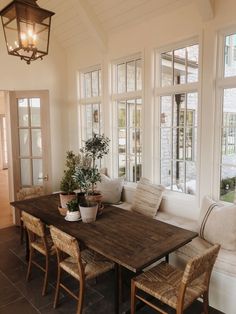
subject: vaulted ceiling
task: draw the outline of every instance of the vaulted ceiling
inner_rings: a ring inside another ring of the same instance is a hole
[[[212,4],[215,0],[38,0],[38,5],[43,8],[50,10],[56,13],[53,17],[52,26],[52,36],[66,49],[70,48],[77,44],[89,39],[94,39],[100,44],[101,48],[106,49],[109,37],[113,33],[130,25],[144,21],[154,16],[158,16],[171,11],[175,10],[180,7],[194,2],[198,3],[203,19],[208,19],[212,14]],[[12,0],[0,0],[0,10],[6,5]]]

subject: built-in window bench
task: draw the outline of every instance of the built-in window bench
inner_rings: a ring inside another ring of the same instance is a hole
[[[221,248],[214,267],[211,279],[209,302],[211,306],[227,314],[235,314],[236,279],[236,251],[225,250]],[[158,211],[155,219],[190,230],[199,232],[199,227],[197,219],[198,214],[192,219],[188,214],[188,199],[186,202],[178,196],[169,196],[168,193],[163,198],[159,211]],[[195,255],[200,254],[212,244],[199,237],[197,237],[188,244],[178,250],[170,256],[170,262],[180,267],[184,267],[186,261]],[[135,187],[125,186],[122,195],[122,204],[116,205],[116,206],[127,210],[131,210],[131,206],[135,191]],[[199,213],[198,208],[195,213]],[[182,216],[185,212],[186,216]]]

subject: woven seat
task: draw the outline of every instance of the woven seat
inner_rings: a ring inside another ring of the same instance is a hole
[[[46,234],[45,226],[40,219],[33,216],[23,211],[22,212],[22,218],[28,234],[29,248],[29,253],[30,251],[29,258],[28,267],[26,279],[28,282],[31,272],[32,264],[39,268],[45,273],[44,278],[44,282],[42,291],[42,295],[45,295],[46,293],[48,281],[49,261],[49,256],[56,253],[50,234]],[[35,250],[45,256],[45,267],[43,267],[37,263],[37,261],[33,259]]]
[[[52,226],[50,226],[50,230],[53,241],[56,248],[58,264],[58,271],[56,291],[54,301],[54,308],[56,308],[58,300],[59,292],[60,287],[65,290],[78,301],[78,305],[77,314],[81,314],[82,312],[84,296],[85,284],[86,280],[95,278],[100,275],[114,268],[114,264],[102,256],[88,249],[80,251],[79,245],[76,239],[71,236]],[[75,295],[72,291],[61,282],[61,270],[65,271],[79,281],[80,285],[79,296]],[[62,253],[66,253],[67,257],[66,255]]]
[[[203,254],[194,258],[188,262],[184,271],[182,271],[164,262],[143,273],[132,280],[131,289],[131,313],[135,314],[135,307],[136,299],[139,299],[161,313],[168,313],[152,303],[138,293],[139,290],[141,290],[176,310],[177,314],[183,313],[183,311],[197,299],[203,296],[204,306],[204,314],[208,313],[208,294],[210,277],[213,266],[220,248],[220,245],[214,245]]]

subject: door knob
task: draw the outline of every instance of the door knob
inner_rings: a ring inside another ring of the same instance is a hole
[[[41,180],[48,181],[48,175],[43,176],[45,177],[38,177],[38,180]]]

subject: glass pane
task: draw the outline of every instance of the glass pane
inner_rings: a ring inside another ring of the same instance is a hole
[[[185,141],[185,156],[186,160],[193,160],[194,156],[194,143],[195,133],[194,135],[195,128],[186,128]]]
[[[135,61],[132,61],[127,63],[127,92],[134,91],[135,89]]]
[[[119,172],[118,176],[121,177],[125,177],[126,175],[126,156],[123,154],[119,154]]]
[[[224,66],[224,76],[226,77],[235,76],[236,74],[236,34],[232,34],[230,35],[225,37],[225,44],[224,61],[225,65]]]
[[[25,127],[29,126],[29,119],[28,104],[28,100],[26,99],[18,99],[18,111],[19,127]]]
[[[118,126],[121,127],[126,127],[126,103],[124,102],[119,102],[118,107]]]
[[[41,129],[32,129],[32,156],[36,156],[38,157],[42,156],[42,140]]]
[[[30,156],[29,141],[29,129],[20,129],[19,132],[20,152],[20,156]]]
[[[134,155],[130,155],[128,159],[129,174],[129,178],[126,179],[130,182],[135,182],[136,180],[136,170],[135,161],[135,157]]]
[[[31,178],[31,160],[29,159],[22,159],[20,160],[21,168],[21,185],[24,186],[32,185]]]
[[[135,100],[128,100],[127,102],[129,114],[128,116],[129,120],[128,125],[129,123],[129,127],[135,127],[136,125],[136,115],[135,104]]]
[[[171,159],[172,157],[171,143],[172,143],[171,139],[172,137],[172,129],[170,128],[161,128],[161,159]]]
[[[199,54],[199,45],[195,45],[187,47],[187,81],[188,83],[197,82],[198,80],[198,72]]]
[[[136,99],[136,127],[139,127],[139,129],[142,125],[142,100],[140,99]]]
[[[99,96],[101,96],[102,92],[102,85],[101,74],[101,70],[97,71],[99,72]]]
[[[170,96],[162,96],[161,99],[161,109],[160,118],[161,126],[164,127],[170,127],[172,124],[172,97]]]
[[[236,167],[232,167],[222,166],[221,169],[221,180],[220,195],[220,199],[223,201],[230,202],[232,203],[236,201],[235,193],[236,179]]]
[[[167,159],[163,159],[162,161],[161,159],[161,184],[165,186],[167,189],[171,189],[171,172],[172,174],[171,165],[171,160]]]
[[[119,138],[118,142],[119,140],[118,150],[121,155],[122,152],[122,154],[126,153],[126,129],[119,129]]]
[[[129,154],[135,154],[136,150],[136,134],[135,129],[131,128],[129,130]]]
[[[173,182],[172,189],[176,191],[183,192],[185,192],[185,163],[183,162],[177,161],[173,161]]]
[[[100,117],[99,110],[99,104],[93,104],[93,132],[97,134],[99,134],[100,130],[100,126],[99,115]]]
[[[142,163],[141,159],[137,161],[136,170],[136,182],[140,181],[140,179],[142,175]]]
[[[41,125],[40,107],[40,98],[32,98],[30,99],[29,99],[31,115],[31,126],[34,127],[40,127]]]
[[[196,193],[196,166],[194,162],[187,162],[186,165],[186,193],[189,194],[195,195]]]
[[[184,128],[174,128],[173,131],[173,159],[182,160],[184,159]]]
[[[177,94],[175,95],[174,96],[174,110],[173,125],[178,127],[179,126],[184,126],[185,122],[185,94]]]
[[[136,60],[136,90],[142,90],[142,63],[141,59],[137,59],[139,60]]]
[[[90,105],[86,105],[85,117],[86,127],[88,129],[92,130],[92,105],[88,104]]]
[[[169,52],[163,53],[161,55],[161,86],[171,86],[173,83],[173,75],[172,58],[172,53],[170,50]]]
[[[197,126],[198,112],[198,94],[196,93],[188,93],[187,96],[187,107],[186,120],[186,124],[190,126]]]
[[[138,159],[137,163],[140,162],[141,164],[142,150],[142,131],[141,133],[140,129],[136,129],[136,149],[137,161]]]
[[[42,184],[42,179],[38,179],[43,177],[42,164],[42,160],[40,159],[33,159],[33,183],[34,185],[38,185]]]
[[[126,68],[125,63],[124,63],[117,65],[117,92],[119,93],[123,93],[126,91],[125,80],[126,82],[125,78],[126,74],[125,71],[126,73]]]
[[[182,48],[174,51],[174,84],[176,85],[181,84],[185,84],[186,82],[186,63],[185,65],[186,57],[186,48]]]
[[[85,87],[84,85],[85,91],[85,98],[87,98],[91,97],[91,72],[87,72],[89,73],[85,73],[84,76],[84,81]]]
[[[98,71],[93,71],[92,74],[92,96],[94,97],[98,96],[99,91],[98,80]]]

